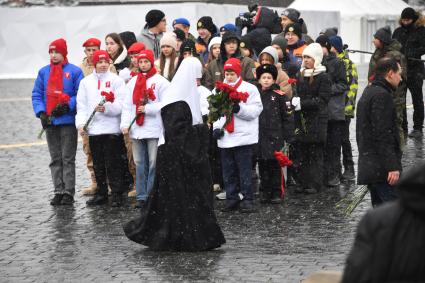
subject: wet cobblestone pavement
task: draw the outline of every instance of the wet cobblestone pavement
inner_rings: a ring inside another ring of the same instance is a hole
[[[48,204],[53,192],[48,164],[49,160],[47,145],[36,138],[41,126],[33,116],[30,98],[33,80],[0,80],[0,172],[0,282],[181,282],[298,282],[312,272],[320,270],[342,270],[346,256],[351,246],[358,221],[370,206],[368,197],[349,218],[335,208],[335,204],[350,190],[354,189],[354,184],[346,184],[336,188],[323,191],[316,195],[298,195],[289,191],[283,205],[258,205],[258,212],[254,214],[225,214],[219,211],[224,202],[216,202],[217,216],[228,243],[216,251],[198,253],[187,253],[153,252],[128,240],[122,230],[122,224],[136,215],[128,199],[123,208],[89,208],[85,206],[86,197],[81,196],[81,190],[90,184],[81,142],[78,147],[76,201],[73,207],[53,207]],[[424,141],[416,142],[409,140],[403,162],[406,167],[424,158]],[[411,121],[412,109],[408,109],[409,121]],[[354,122],[352,138],[354,147]]]

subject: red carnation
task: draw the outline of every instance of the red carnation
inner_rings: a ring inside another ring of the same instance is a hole
[[[103,91],[102,90],[101,95],[104,96],[106,102],[110,102],[113,103],[115,99],[114,93],[111,91],[112,92],[107,92]]]
[[[68,104],[70,100],[70,99],[69,95],[65,94],[66,93],[61,93],[58,98],[58,104]]]
[[[280,166],[283,167],[292,166],[293,162],[293,161],[289,159],[287,155],[286,155],[281,151],[274,151],[274,155],[275,157],[278,161]]]
[[[288,79],[288,84],[292,84],[291,85],[296,83],[297,81],[297,79],[291,78]]]

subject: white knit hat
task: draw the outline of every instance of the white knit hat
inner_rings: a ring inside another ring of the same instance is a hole
[[[315,63],[314,64],[314,68],[316,68],[320,66],[322,62],[323,57],[323,53],[322,46],[318,43],[311,43],[304,49],[302,54],[303,56],[305,55],[310,57],[314,59]]]
[[[160,47],[164,46],[165,45],[169,46],[177,50],[177,42],[175,33],[171,32],[166,32],[168,33],[164,33],[163,36],[160,41]]]
[[[221,45],[222,39],[221,37],[213,37],[210,41],[210,42],[208,46],[208,50],[210,51],[213,46],[213,45],[217,44]]]
[[[274,61],[273,65],[278,63],[278,55],[277,51],[274,47],[270,46],[269,46],[264,49],[263,50],[258,57],[259,58],[261,58],[261,55],[265,53],[271,55]]]

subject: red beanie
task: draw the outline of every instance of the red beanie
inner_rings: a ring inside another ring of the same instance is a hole
[[[101,41],[99,39],[95,38],[91,38],[87,39],[83,44],[83,47],[87,47],[96,46],[100,48],[101,44]]]
[[[104,59],[109,61],[110,59],[109,54],[104,50],[98,50],[93,53],[93,64],[95,67],[99,60]]]
[[[139,54],[137,58],[139,62],[141,59],[148,59],[153,67],[154,65],[154,54],[152,50],[146,49],[147,50],[142,50]]]
[[[242,68],[241,70],[240,60],[236,58],[231,58],[227,60],[224,65],[224,71],[230,70],[235,72],[239,77],[241,74]]]
[[[145,46],[144,44],[140,42],[135,42],[137,43],[134,43],[130,46],[128,50],[128,54],[138,54],[142,51],[145,50]]]
[[[53,50],[63,55],[64,58],[66,58],[68,53],[67,50],[67,46],[66,41],[62,38],[55,40],[54,41],[50,43],[49,48],[49,53]]]

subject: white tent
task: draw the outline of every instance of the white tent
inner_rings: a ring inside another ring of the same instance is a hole
[[[372,40],[376,30],[388,24],[393,31],[398,26],[398,20],[402,10],[409,6],[401,0],[358,0],[354,1],[350,0],[296,0],[288,7],[294,8],[300,11],[302,16],[304,11],[340,11],[340,28],[339,34],[343,39],[344,43],[348,44],[350,49],[370,51],[373,51]],[[363,62],[368,61],[370,57],[358,54],[354,54],[349,57],[358,62]],[[328,28],[324,26],[323,28]]]

